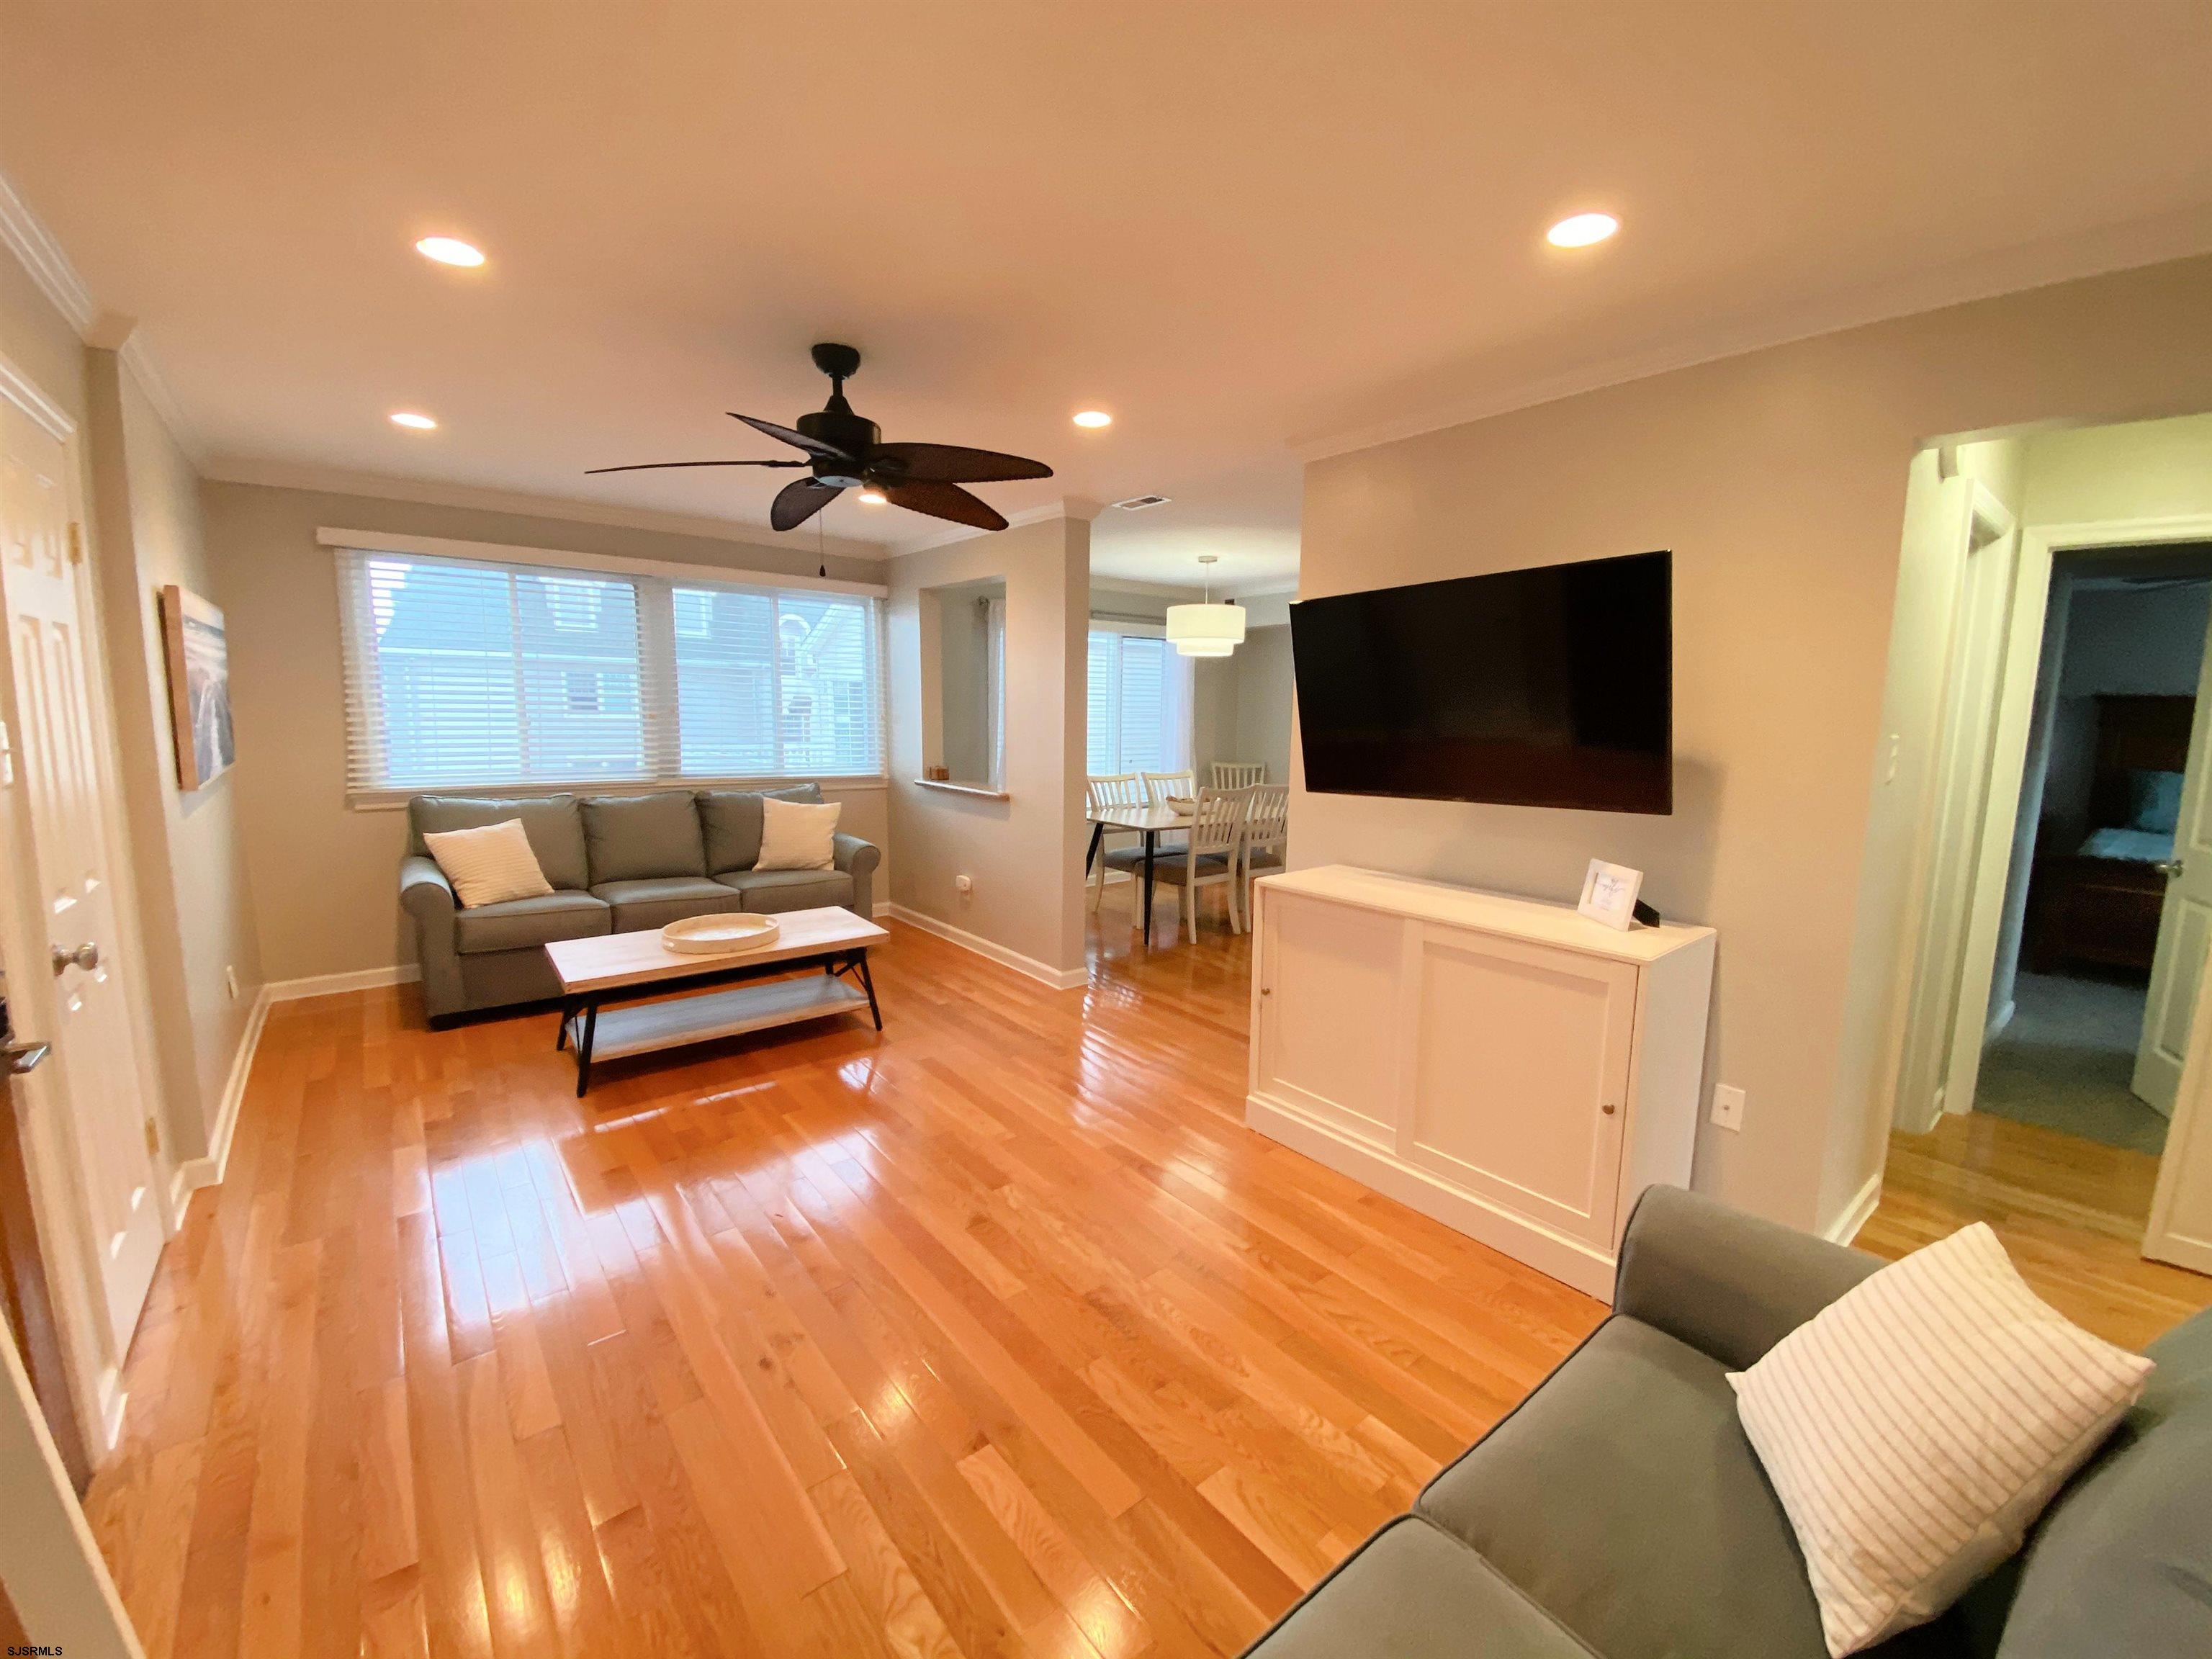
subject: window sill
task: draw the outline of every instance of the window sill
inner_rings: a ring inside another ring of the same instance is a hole
[[[911,781],[915,787],[981,799],[1008,801],[1011,798],[1006,791],[984,785],[925,779],[915,779]]]
[[[681,779],[649,781],[589,781],[557,785],[437,785],[406,789],[354,792],[347,796],[348,810],[368,812],[404,811],[413,796],[423,794],[527,798],[572,793],[580,796],[635,796],[675,790],[766,790],[789,787],[809,782],[817,783],[826,796],[888,790],[888,776],[878,776]]]

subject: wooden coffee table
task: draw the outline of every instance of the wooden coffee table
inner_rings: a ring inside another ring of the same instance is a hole
[[[867,949],[890,937],[885,930],[840,907],[826,907],[778,914],[779,937],[769,946],[709,957],[667,950],[656,929],[552,942],[544,946],[563,988],[556,1048],[572,1047],[578,1064],[577,1096],[586,1094],[594,1060],[630,1056],[866,1008],[880,1031],[882,1019],[866,958]],[[817,964],[825,970],[820,978],[781,980],[770,984],[741,983]],[[678,988],[699,993],[623,1009],[605,1005],[659,997]]]

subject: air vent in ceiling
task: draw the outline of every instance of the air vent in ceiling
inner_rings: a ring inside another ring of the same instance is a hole
[[[1137,511],[1168,503],[1170,498],[1158,495],[1142,495],[1121,501],[1112,504],[1116,507],[1126,510]]]

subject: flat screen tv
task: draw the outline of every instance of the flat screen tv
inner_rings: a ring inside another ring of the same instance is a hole
[[[1664,815],[1671,811],[1671,554],[1658,552],[1523,569],[1306,600],[1290,607],[1305,788],[1321,793],[1404,797]]]

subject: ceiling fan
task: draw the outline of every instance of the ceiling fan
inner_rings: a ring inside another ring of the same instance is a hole
[[[822,410],[799,416],[796,429],[731,410],[732,417],[806,453],[808,459],[670,462],[588,469],[590,473],[716,466],[810,467],[810,477],[791,482],[773,500],[769,522],[779,532],[801,526],[846,489],[864,486],[880,490],[889,502],[923,514],[994,532],[1008,526],[1005,516],[959,485],[963,483],[1047,478],[1053,470],[1041,462],[987,450],[926,443],[884,443],[877,424],[854,413],[843,394],[842,383],[860,368],[860,353],[850,345],[824,343],[811,347],[812,362],[833,381],[833,392]]]

